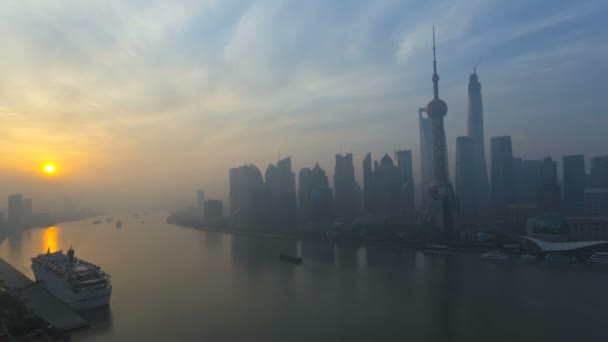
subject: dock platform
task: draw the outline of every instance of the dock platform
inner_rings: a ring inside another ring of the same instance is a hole
[[[34,282],[4,260],[0,257],[0,279],[4,281],[11,291],[19,297],[33,313],[51,324],[59,331],[67,331],[83,327],[88,325],[87,321],[75,311],[62,302],[51,294],[45,289]]]

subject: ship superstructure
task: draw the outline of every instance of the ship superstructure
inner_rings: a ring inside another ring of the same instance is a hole
[[[75,257],[74,249],[70,248],[65,255],[62,250],[51,253],[49,248],[45,254],[40,254],[32,259],[32,267],[37,282],[41,282],[47,289],[51,293],[74,309],[79,310],[85,310],[109,304],[112,288],[109,274],[105,273],[99,266]]]

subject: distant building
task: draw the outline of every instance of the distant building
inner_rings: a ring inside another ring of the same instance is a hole
[[[27,197],[29,198],[23,198],[22,201],[21,222],[23,224],[29,224],[32,222],[33,212],[33,205],[32,198]]]
[[[401,194],[402,180],[399,168],[395,166],[393,161],[386,153],[381,160],[377,168],[373,173],[373,182],[375,209],[374,214],[385,217],[391,217],[398,216],[402,213],[400,202]]]
[[[476,216],[478,207],[477,200],[476,189],[478,182],[476,178],[475,165],[475,147],[474,140],[470,137],[461,136],[457,138],[456,143],[455,193],[459,204],[459,210],[460,216],[464,219],[470,219]]]
[[[205,198],[205,191],[201,190],[198,190],[197,193],[196,197],[197,209],[200,214],[205,215],[205,207],[206,203]]]
[[[433,137],[432,120],[421,115],[426,112],[426,108],[419,108],[418,114],[419,118],[420,153],[421,177],[421,190],[422,208],[428,208],[431,204],[431,200],[429,192],[429,188],[433,179],[434,172],[433,151]]]
[[[205,218],[207,222],[217,222],[223,218],[223,205],[222,201],[216,200],[206,200],[204,203],[204,208]]]
[[[478,212],[485,213],[489,207],[488,203],[489,199],[489,185],[487,168],[486,163],[484,134],[483,105],[481,90],[481,86],[475,69],[469,78],[468,91],[468,117],[467,134],[472,140],[473,155],[471,168],[472,178],[475,183],[473,189],[473,197],[474,206]]]
[[[494,215],[498,217],[506,217],[508,213],[508,205],[513,203],[514,171],[514,160],[512,151],[511,136],[491,137],[491,204]]]
[[[374,211],[373,207],[374,203],[373,197],[374,197],[373,181],[372,160],[371,153],[367,153],[363,161],[363,191],[364,209],[366,213],[370,213]]]
[[[608,219],[604,218],[574,217],[563,217],[558,214],[543,214],[543,215],[529,219],[527,223],[527,236],[549,242],[569,242],[592,241],[608,241]]]
[[[266,210],[266,203],[267,199],[266,190],[262,176],[258,168],[255,165],[247,164],[237,168],[231,168],[229,171],[229,178],[230,212],[230,216],[235,227],[241,229],[247,229],[262,230],[268,228],[265,226]]]
[[[22,222],[23,198],[23,194],[15,194],[8,196],[8,216],[7,221],[8,225],[14,228],[19,226]]]
[[[536,205],[516,204],[512,204],[508,206],[509,214],[509,222],[512,223],[521,225],[525,224],[529,218],[537,217],[540,213],[540,208]]]
[[[539,191],[542,184],[542,173],[543,161],[539,160],[523,160],[520,158],[514,158],[514,177],[515,181],[514,188],[514,203],[525,205],[539,206]]]
[[[585,190],[584,194],[584,198],[585,216],[590,217],[601,217],[608,218],[608,188],[603,189],[589,189]]]
[[[413,166],[412,155],[412,151],[408,150],[395,151],[395,155],[397,160],[397,168],[399,169],[400,181],[400,200],[399,198],[401,215],[403,216],[412,218],[415,214],[414,190]]]
[[[336,155],[335,163],[334,182],[334,205],[335,215],[337,219],[347,223],[351,223],[358,213],[358,205],[356,195],[356,185],[353,160],[353,155],[349,153],[344,155]]]
[[[543,161],[541,172],[541,186],[539,190],[539,208],[544,212],[558,212],[560,209],[560,189],[557,182],[557,165],[555,161],[553,161],[551,157],[546,157]]]
[[[299,174],[299,193],[300,205],[302,216],[304,222],[321,223],[331,223],[333,216],[333,192],[329,184],[328,178],[324,170],[316,163],[312,170],[308,168],[302,169]]]
[[[569,202],[584,202],[585,178],[586,177],[585,170],[585,162],[584,155],[563,156],[563,166],[564,188],[564,199]]]
[[[608,188],[608,155],[606,156],[600,156],[591,158],[591,168],[589,180],[590,182],[588,188]]]
[[[271,164],[267,167],[265,175],[265,183],[267,192],[269,197],[268,202],[268,222],[270,226],[275,229],[283,229],[296,226],[296,194],[295,173],[292,172],[291,165],[291,158],[287,157],[277,162],[276,166]]]

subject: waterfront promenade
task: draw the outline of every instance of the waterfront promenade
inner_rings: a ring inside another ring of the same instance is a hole
[[[0,279],[4,281],[14,295],[17,295],[33,313],[48,322],[60,331],[66,331],[86,326],[88,325],[85,319],[47,291],[47,290],[35,283],[4,260],[0,258]]]

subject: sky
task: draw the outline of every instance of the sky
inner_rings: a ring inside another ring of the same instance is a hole
[[[279,157],[291,156],[295,174],[303,167],[312,167],[317,160],[332,177],[335,153],[353,152],[358,177],[365,154],[370,151],[375,159],[399,149],[413,150],[415,178],[419,178],[419,143],[417,109],[432,99],[432,25],[436,27],[440,97],[448,103],[449,111],[445,119],[450,168],[454,167],[455,138],[466,134],[468,76],[476,64],[484,98],[486,149],[489,161],[489,140],[491,136],[512,135],[514,155],[529,159],[577,154],[589,156],[608,154],[604,79],[608,74],[607,1],[496,1],[480,0],[458,1],[318,1],[218,1],[95,0],[83,1],[0,1],[0,156],[0,196],[18,192],[34,197],[34,207],[52,206],[53,200],[69,194],[84,205],[105,207],[127,204],[161,206],[194,202],[195,189],[205,189],[209,198],[227,199],[228,168],[252,162],[263,171]],[[46,161],[56,163],[59,172],[53,176],[41,175],[40,168]]]

